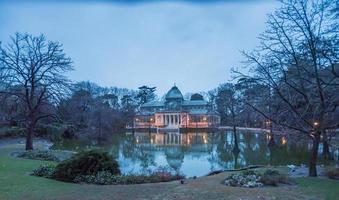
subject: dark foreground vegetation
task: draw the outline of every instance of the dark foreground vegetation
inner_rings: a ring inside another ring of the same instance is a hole
[[[148,174],[138,175],[123,175],[120,173],[119,166],[116,160],[112,158],[113,157],[106,152],[101,150],[96,149],[96,150],[85,151],[77,154],[72,157],[57,164],[49,164],[41,166],[37,169],[33,170],[32,175],[44,177],[67,182],[80,183],[86,183],[103,185],[124,184],[134,184],[149,183],[164,182],[183,179],[184,177],[180,175],[173,175],[165,170],[159,170],[152,172]]]
[[[228,187],[223,184],[225,179],[235,172],[224,172],[216,175],[194,179],[187,179],[183,185],[178,181],[174,181],[158,184],[107,185],[100,186],[91,184],[76,184],[67,182],[57,181],[49,178],[45,178],[29,175],[32,171],[42,165],[57,164],[54,162],[19,158],[11,156],[11,152],[16,152],[24,149],[24,144],[12,144],[4,147],[0,146],[0,199],[4,200],[21,199],[31,200],[42,199],[81,199],[85,200],[96,199],[173,199],[208,199],[212,200],[223,199],[256,199],[260,198],[271,199],[299,199],[336,199],[338,196],[339,181],[330,179],[306,177],[302,178],[293,178],[295,185],[284,185],[280,187],[243,188],[241,187]],[[278,170],[282,174],[286,173],[286,167],[278,167],[273,170]],[[267,168],[259,169],[259,173],[263,173]]]

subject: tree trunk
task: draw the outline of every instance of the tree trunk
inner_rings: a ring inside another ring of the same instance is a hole
[[[322,132],[323,136],[323,149],[322,153],[324,158],[328,160],[333,160],[333,157],[330,152],[329,147],[328,141],[327,139],[327,135],[325,131]]]
[[[317,167],[316,169],[317,164],[318,152],[320,137],[320,132],[318,131],[314,134],[313,143],[311,155],[309,166],[309,176],[314,177],[318,176],[317,175]]]
[[[233,152],[236,154],[240,152],[238,142],[236,131],[236,127],[237,126],[233,125],[233,129],[234,139],[234,145]]]
[[[33,124],[30,120],[27,125],[26,132],[27,132],[26,135],[26,150],[33,150],[33,142],[34,126],[34,122]]]

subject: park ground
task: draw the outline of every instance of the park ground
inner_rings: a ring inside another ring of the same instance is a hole
[[[164,183],[129,185],[110,185],[103,186],[99,185],[79,184],[66,183],[49,179],[39,177],[31,176],[30,172],[34,169],[47,162],[45,161],[31,160],[13,157],[11,154],[24,149],[24,144],[15,142],[0,142],[0,200],[18,200],[22,199],[29,200],[37,200],[41,199],[46,200],[67,200],[80,199],[84,200],[97,199],[95,200],[116,199],[157,199],[161,200],[184,199],[192,200],[201,199],[207,199],[211,200],[218,199],[258,199],[262,200],[271,199],[327,199],[332,200],[339,198],[339,181],[328,179],[324,177],[313,178],[307,177],[294,179],[296,183],[295,185],[285,185],[277,187],[251,188],[244,188],[228,187],[222,184],[223,180],[230,174],[226,172],[211,176],[187,180],[184,185],[177,181]]]

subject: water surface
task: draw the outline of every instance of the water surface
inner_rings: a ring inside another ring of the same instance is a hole
[[[234,153],[234,136],[233,132],[212,133],[202,132],[184,133],[170,132],[162,133],[136,132],[135,133],[113,134],[110,143],[99,146],[109,151],[119,162],[122,173],[143,173],[161,168],[165,168],[174,173],[181,173],[188,177],[205,175],[212,171],[223,169],[233,169],[251,165],[285,165],[292,164],[299,165],[308,163],[309,155],[309,150],[312,147],[307,138],[300,137],[274,136],[276,144],[274,147],[269,147],[268,142],[271,137],[264,133],[242,132],[237,133],[239,147],[240,153]],[[82,148],[92,148],[93,145],[90,146],[68,141],[54,145],[54,148],[61,149],[78,150]]]

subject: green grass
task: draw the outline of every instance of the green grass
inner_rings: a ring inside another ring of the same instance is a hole
[[[263,199],[271,199],[275,196],[279,199],[338,199],[339,195],[339,181],[332,180],[324,178],[296,178],[297,186],[268,187],[256,189],[238,188],[227,187],[220,184],[229,174],[226,173],[208,177],[204,177],[189,181],[187,184],[181,185],[178,181],[174,182],[151,184],[105,186],[84,184],[82,185],[62,182],[44,178],[28,175],[32,170],[43,164],[52,163],[47,161],[32,160],[10,157],[11,152],[17,151],[23,149],[23,145],[12,145],[5,147],[0,147],[0,200],[12,200],[23,199],[27,200],[52,199],[64,200],[79,199],[181,199],[258,199],[259,196],[266,197]],[[280,170],[285,171],[282,167]]]
[[[301,191],[304,193],[315,195],[318,195],[326,199],[330,200],[339,199],[339,181],[326,178],[318,178],[307,177],[303,178],[300,178],[296,179],[296,181]]]

